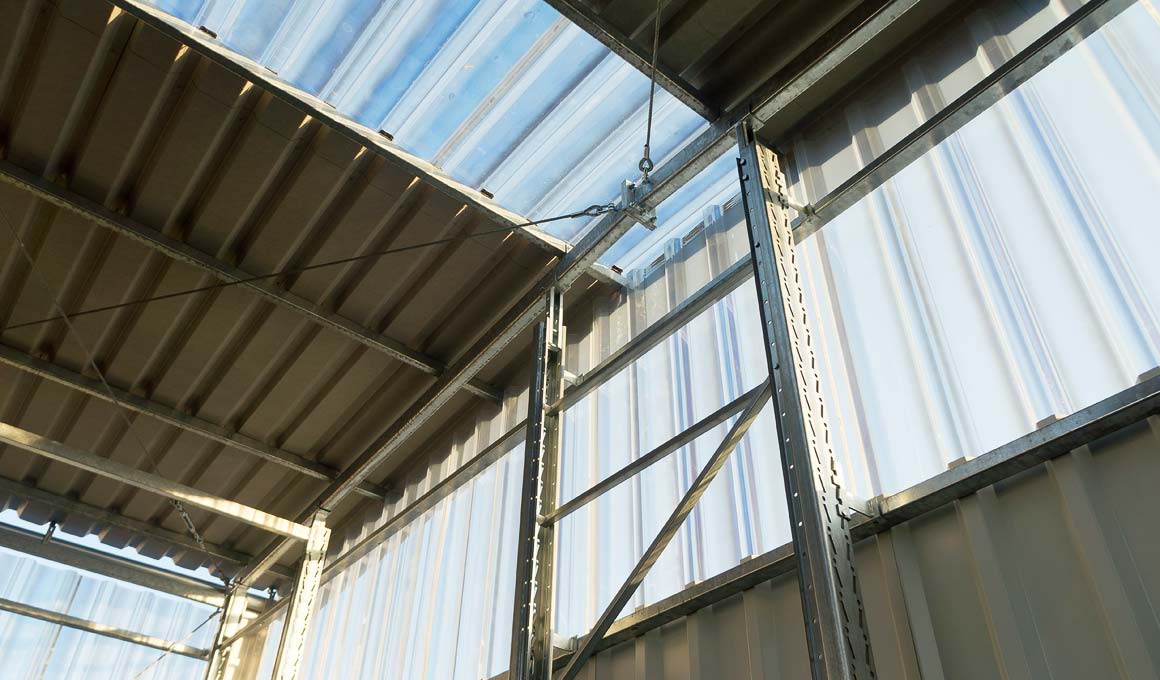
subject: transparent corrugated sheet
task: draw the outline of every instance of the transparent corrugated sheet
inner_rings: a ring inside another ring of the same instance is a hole
[[[866,462],[851,472],[860,496],[896,492],[942,471],[955,459],[978,455],[1133,384],[1160,365],[1160,272],[1155,259],[1160,243],[1154,216],[1160,213],[1160,49],[1160,16],[1139,2],[800,245],[827,397],[840,446]],[[880,153],[872,143],[864,152]]]
[[[324,100],[360,124],[390,133],[401,147],[433,163],[469,186],[488,189],[504,207],[534,219],[571,212],[618,197],[622,180],[636,178],[646,127],[649,79],[540,0],[148,0],[153,5],[197,27],[206,26],[225,45],[275,72],[281,79]],[[658,87],[652,139],[652,159],[659,162],[707,125],[704,120]],[[570,220],[547,226],[552,234],[573,241],[590,221]]]
[[[1152,216],[1160,213],[1160,49],[1160,24],[1151,4],[1142,1],[798,247],[836,453],[854,497],[896,492],[937,473],[958,458],[976,456],[1131,384],[1158,366],[1160,269],[1153,265],[1160,241]],[[472,660],[454,671],[486,677],[506,667],[512,574],[493,571],[500,550],[490,546],[478,563],[463,546],[463,534],[496,543],[496,532],[515,527],[514,512],[499,518],[495,507],[469,510],[452,495],[330,582],[315,634],[327,648],[315,659],[340,659],[374,644],[395,677],[419,677],[447,659],[430,659],[427,649],[451,649],[442,627],[455,627],[454,647]],[[561,490],[568,499],[766,376],[753,283],[748,282],[565,413]],[[618,298],[595,300],[591,321],[573,314],[569,322],[569,369],[586,371],[748,253],[744,222],[722,179],[711,201],[689,203],[662,219],[682,224],[679,238],[641,236],[626,290]],[[725,429],[726,423],[563,522],[558,542],[557,631],[565,636],[585,633]],[[630,611],[789,541],[771,414],[765,413],[714,484],[629,607]],[[991,71],[1004,57],[989,48],[970,52],[961,72]],[[862,164],[885,147],[872,134],[853,134]],[[446,585],[451,600],[440,599],[438,582],[449,573],[464,573],[465,585]],[[461,534],[456,527],[466,516],[486,524]],[[921,97],[910,98],[919,119],[931,115]],[[735,172],[729,160],[720,162],[718,177]],[[372,599],[405,590],[403,601]],[[470,565],[447,573],[448,559]],[[1011,35],[1031,35],[1016,23]],[[518,494],[513,480],[502,493]],[[497,634],[477,633],[490,624]]]
[[[209,649],[216,627],[216,619],[191,633],[215,608],[0,548],[0,597],[36,607],[202,649]],[[171,653],[154,664],[164,654],[156,649],[69,628],[12,613],[0,612],[0,673],[3,677],[71,680],[79,678],[135,678],[154,680],[183,680],[204,675],[205,661]]]
[[[303,678],[487,678],[505,671],[508,665],[516,560],[515,527],[519,525],[518,506],[523,459],[521,443],[424,513],[383,539],[375,548],[322,585],[304,662]]]

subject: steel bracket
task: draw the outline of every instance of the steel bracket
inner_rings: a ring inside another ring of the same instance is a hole
[[[644,183],[637,184],[629,180],[624,180],[621,190],[621,195],[619,207],[623,212],[635,221],[651,231],[657,228],[655,208],[646,207],[641,201],[647,192],[648,184]]]

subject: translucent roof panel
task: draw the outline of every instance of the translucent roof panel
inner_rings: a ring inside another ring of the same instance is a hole
[[[320,98],[362,125],[389,133],[402,148],[437,165],[460,182],[491,192],[502,206],[533,219],[571,212],[616,198],[622,180],[635,177],[645,135],[649,79],[540,0],[147,0],[150,4],[193,25],[209,29],[226,46],[275,72],[281,79]],[[654,116],[651,156],[658,163],[707,125],[703,119],[658,87]],[[573,241],[588,221],[572,220],[548,224],[547,231]]]

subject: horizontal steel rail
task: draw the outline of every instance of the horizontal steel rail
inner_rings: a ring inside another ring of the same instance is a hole
[[[607,631],[676,534],[716,476],[728,461],[731,454],[770,399],[772,387],[768,378],[750,401],[741,417],[736,421],[690,486],[660,530],[638,561],[590,631],[580,642],[561,674],[561,680],[571,680],[577,676],[589,657],[593,654]]]
[[[1087,37],[1116,17],[1137,0],[1088,0],[1088,2],[921,125],[846,181],[811,206],[794,222],[794,237],[799,243],[875,190],[1021,85],[1029,80]]]
[[[1160,413],[1160,375],[1144,381],[1076,412],[1059,419],[1013,441],[962,463],[914,486],[879,500],[876,517],[859,525],[854,534],[860,537],[879,532],[929,512],[965,496],[1092,442],[1104,436]]]
[[[566,389],[562,398],[552,406],[553,413],[565,410],[599,387],[709,308],[752,278],[752,265],[748,258],[742,258],[645,329],[623,346],[588,371],[576,377]]]
[[[0,442],[103,477],[184,503],[292,539],[306,540],[310,531],[309,527],[233,501],[213,496],[207,493],[121,463],[86,452],[11,425],[0,423]]]
[[[137,519],[44,490],[27,484],[0,477],[0,493],[57,509],[69,516],[82,517],[98,523],[119,528],[155,542],[199,553],[207,553],[214,558],[240,566],[247,564],[252,556],[221,545],[205,541],[203,546],[187,533],[172,531],[153,523]],[[288,570],[279,566],[275,572],[278,576],[289,578],[293,574]]]
[[[147,635],[99,623],[22,603],[0,598],[0,610],[33,619],[90,633],[187,657],[204,660],[210,655],[208,650],[192,647],[179,642],[173,642]]]
[[[765,385],[758,385],[664,442],[558,507],[555,511],[541,519],[541,523],[556,523],[583,506],[695,440],[702,435],[712,430],[740,412],[757,397]]]
[[[240,286],[297,315],[430,375],[438,375],[445,369],[442,363],[422,353],[282,288],[270,280],[253,280],[254,274],[220,261],[188,244],[117,213],[98,203],[5,160],[0,160],[0,180],[24,190],[36,197],[81,216],[108,230],[136,241],[167,256],[226,282],[241,282]],[[497,403],[503,398],[499,389],[480,381],[470,381],[464,386],[468,391]]]
[[[83,546],[59,540],[50,540],[46,542],[41,534],[6,524],[0,523],[0,547],[69,566],[78,569],[217,607],[224,603],[225,589],[207,582],[135,562]]]

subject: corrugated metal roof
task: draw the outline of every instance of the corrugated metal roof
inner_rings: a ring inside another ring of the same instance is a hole
[[[391,134],[403,148],[431,162],[469,186],[486,189],[505,207],[535,219],[570,212],[615,198],[624,179],[635,178],[645,134],[650,79],[540,0],[278,0],[154,0],[149,3],[215,35],[220,43],[276,73],[278,77],[318,97],[358,123]],[[707,122],[662,89],[657,92],[651,153],[655,161],[667,156],[706,126]],[[547,232],[574,241],[586,223],[576,221],[551,224]]]
[[[53,302],[38,278],[42,276],[70,312],[216,282],[204,262],[253,274],[495,227],[486,203],[469,203],[451,189],[329,121],[304,116],[300,108],[105,2],[0,3],[0,43],[9,45],[0,86],[0,143],[4,150],[0,208],[36,257],[32,271],[11,238],[0,239],[0,318],[9,326],[54,315]],[[283,278],[262,294],[241,286],[78,318],[75,325],[111,384],[166,418],[131,413],[135,438],[98,389],[75,389],[95,384],[83,348],[60,322],[4,331],[0,337],[0,420],[225,497],[293,517],[312,501],[325,482],[255,456],[255,452],[302,458],[335,471],[357,456],[433,378],[385,346],[431,359],[436,369],[467,346],[498,312],[537,280],[556,253],[509,233]],[[154,496],[7,448],[0,457],[0,475],[180,533],[186,530],[167,503]],[[146,555],[172,554],[182,565],[195,566],[204,558],[74,514],[62,528],[74,534],[96,529],[110,545],[134,544]],[[225,519],[192,513],[207,540],[252,555],[269,537]],[[196,252],[201,266],[163,254],[130,233]],[[427,430],[435,433],[476,397],[461,394]],[[48,519],[49,508],[9,498],[34,522]],[[480,377],[500,382],[508,364],[502,358]],[[36,193],[13,186],[14,177],[37,186]]]

